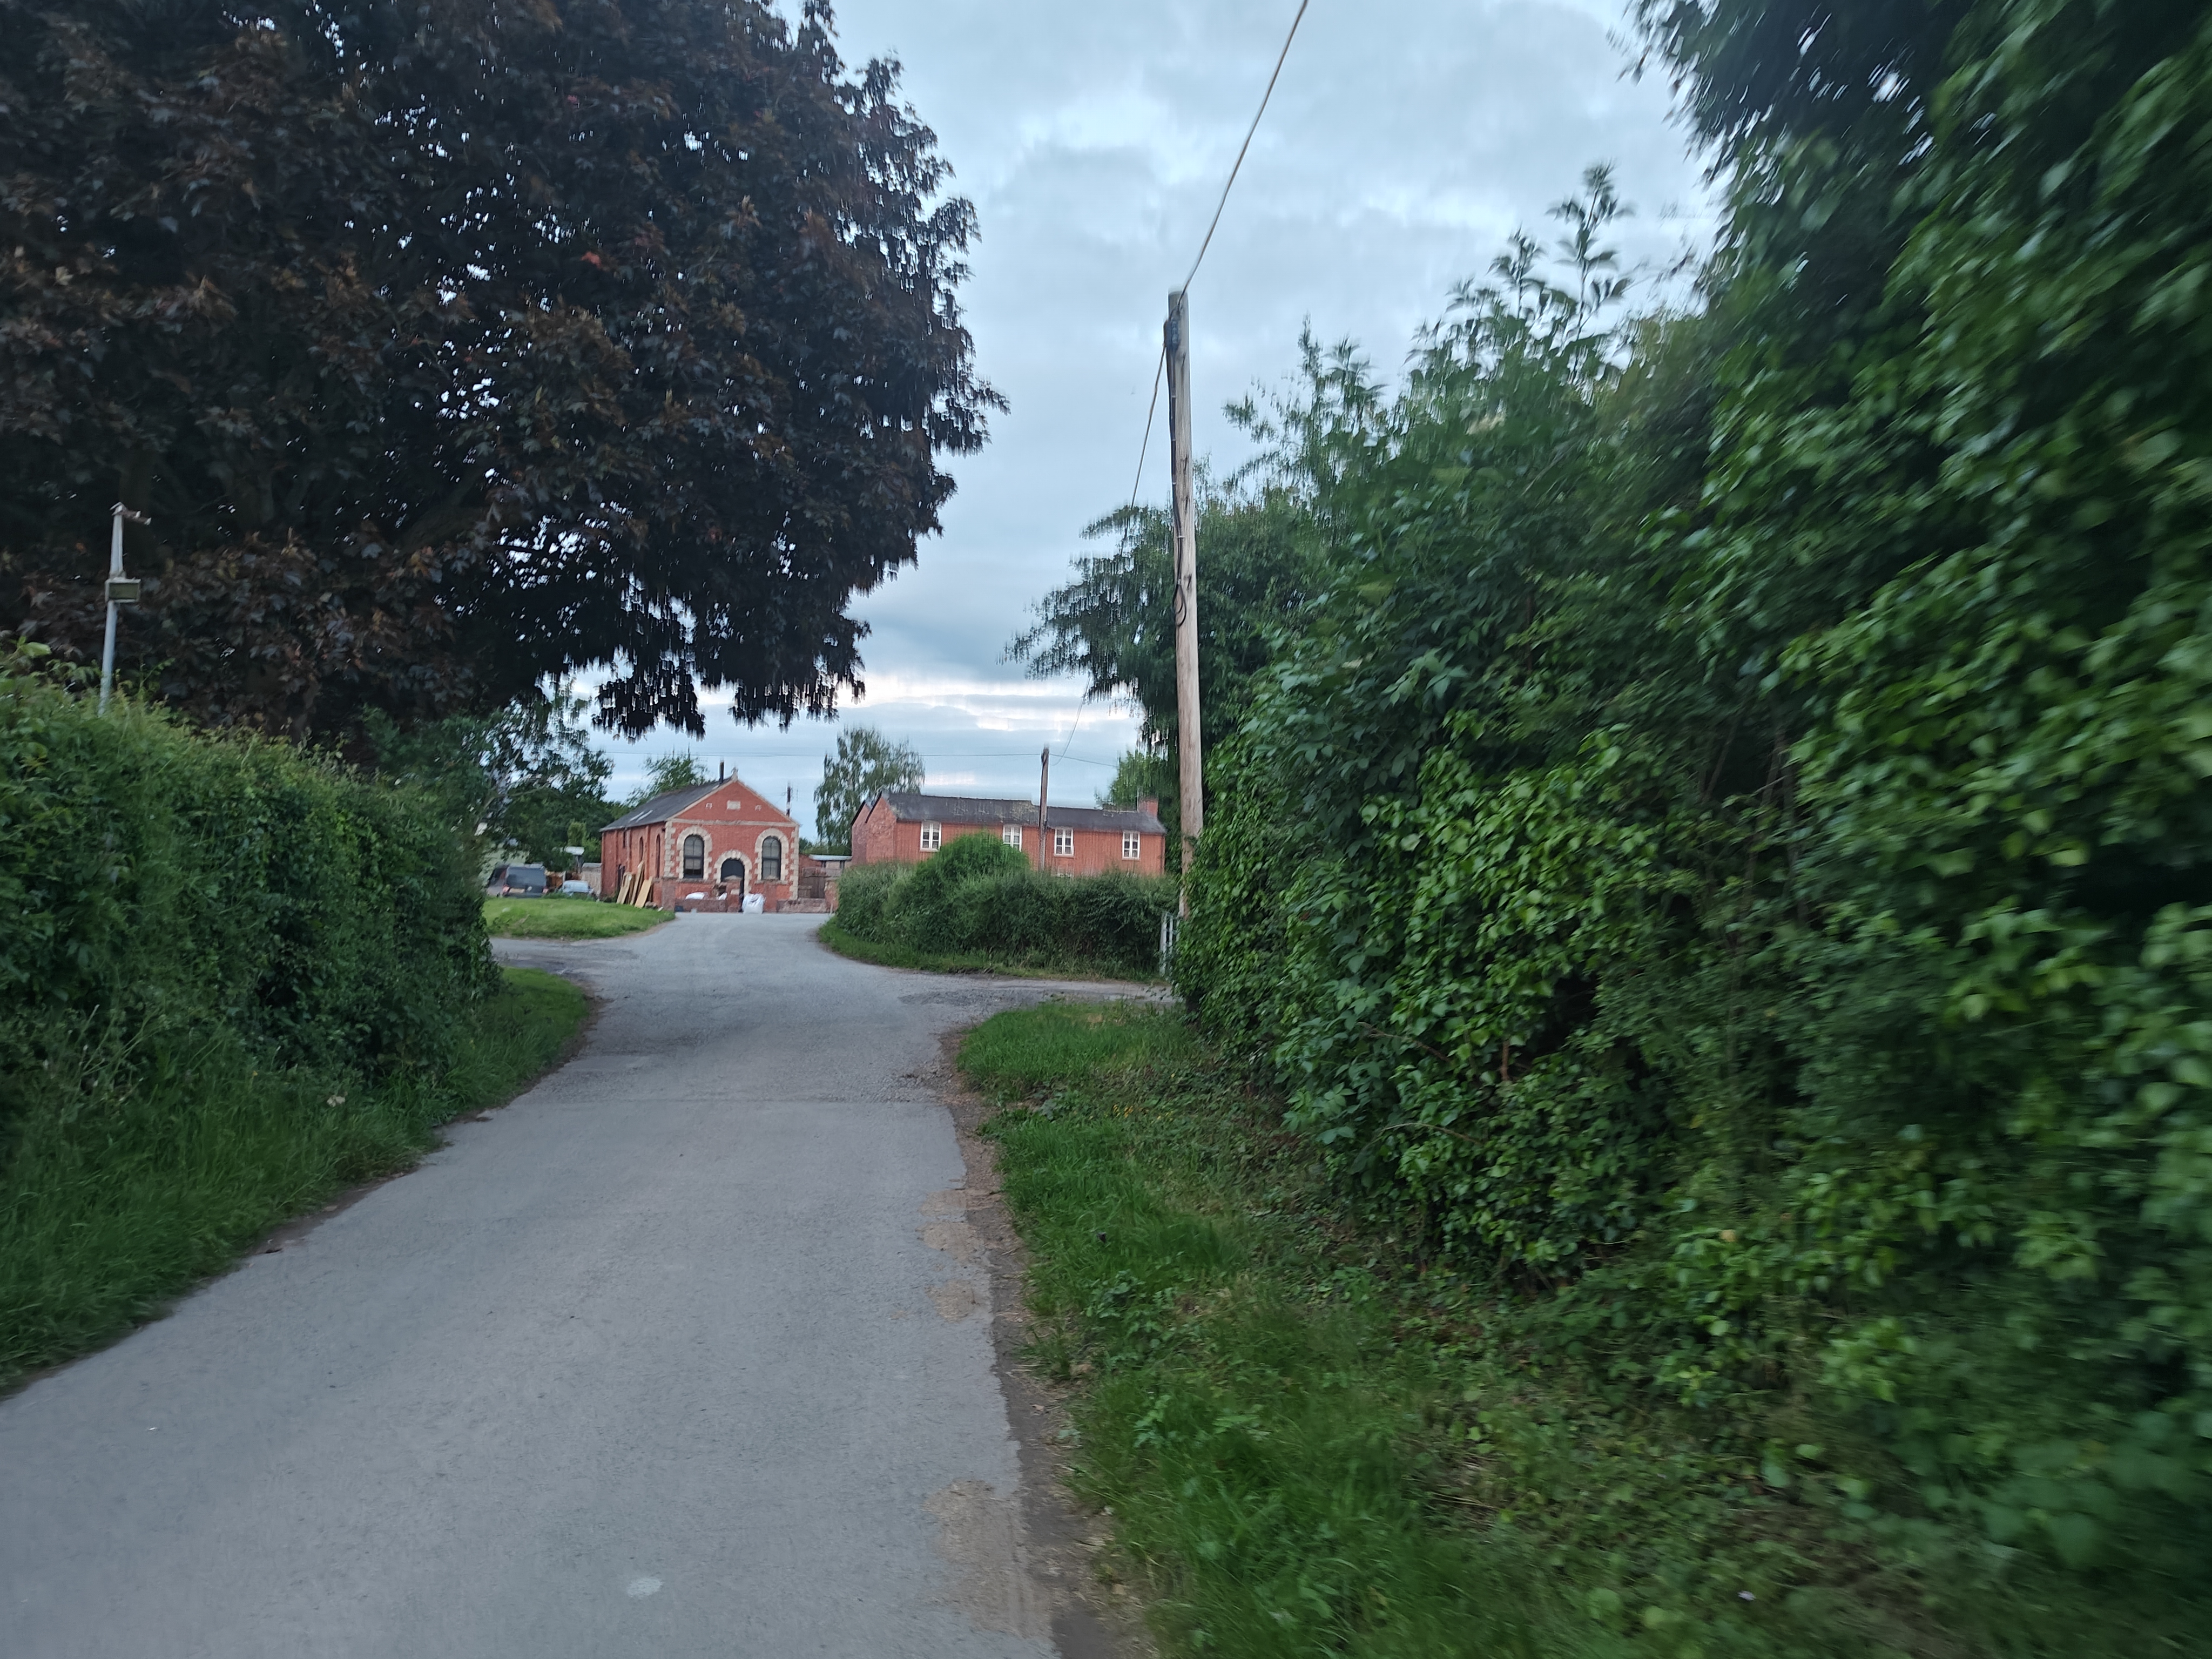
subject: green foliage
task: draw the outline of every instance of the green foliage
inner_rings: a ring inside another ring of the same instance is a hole
[[[449,0],[235,7],[0,0],[0,623],[81,657],[98,653],[107,507],[119,498],[151,514],[128,549],[147,595],[120,634],[125,677],[198,718],[295,737],[349,736],[370,708],[401,722],[502,707],[547,680],[598,667],[599,714],[634,734],[660,721],[702,732],[701,688],[726,690],[740,720],[826,712],[861,667],[849,600],[912,559],[953,486],[941,458],[978,447],[996,394],[976,379],[957,297],[975,218],[884,60],[848,70],[823,4],[786,18],[759,0],[555,0],[520,7]]]
[[[673,912],[617,905],[580,897],[550,896],[540,898],[488,898],[483,904],[488,933],[499,937],[572,939],[617,937],[647,931],[673,919]]]
[[[2038,0],[1858,7],[1728,1],[1642,9],[1729,171],[1732,202],[1702,314],[1608,324],[1603,179],[1564,209],[1565,275],[1552,281],[1525,240],[1427,341],[1391,401],[1314,396],[1323,417],[1283,431],[1332,579],[1257,676],[1235,739],[1210,761],[1216,791],[1176,976],[1209,1026],[1277,1082],[1338,1189],[1376,1220],[1530,1297],[1526,1339],[1658,1410],[1710,1413],[1717,1443],[1800,1413],[1827,1490],[1883,1559],[1942,1554],[2101,1574],[2158,1608],[2179,1606],[2212,1540],[2212,571],[2211,24],[2202,7]]]
[[[1078,878],[1048,877],[1035,871],[1021,854],[988,833],[956,836],[918,866],[861,865],[849,869],[841,884],[837,924],[842,931],[862,941],[937,957],[970,957],[1015,965],[1150,975],[1158,969],[1159,917],[1176,902],[1172,882],[1113,873]]]
[[[0,673],[0,1373],[46,1362],[112,1333],[303,1203],[412,1156],[430,1125],[500,1083],[501,1064],[484,1046],[512,1022],[483,1002],[501,983],[488,957],[477,874],[434,799],[258,738],[208,738],[118,698],[105,715],[19,656]]]
[[[622,805],[626,809],[642,805],[662,794],[711,782],[700,759],[689,750],[675,750],[647,759],[645,763],[646,775],[643,782]]]
[[[466,1010],[491,983],[475,872],[424,796],[363,781],[334,764],[267,741],[204,739],[119,700],[104,719],[61,687],[12,670],[0,678],[0,1126],[35,1110],[70,1111],[86,1090],[127,1091],[152,1031],[228,1030],[273,1065],[349,1070],[373,1076],[445,1066]]]
[[[597,826],[617,814],[605,793],[613,763],[590,742],[585,700],[562,685],[550,696],[535,696],[489,715],[455,715],[404,730],[378,710],[363,716],[363,738],[378,775],[386,781],[425,793],[483,868],[501,851],[517,848],[524,860],[558,870],[571,867],[568,845],[583,844],[586,859],[597,858]]]
[[[895,743],[871,726],[857,726],[840,731],[834,752],[824,757],[823,778],[815,793],[815,824],[821,839],[815,846],[824,852],[849,853],[851,828],[855,818],[878,793],[889,790],[908,791],[920,789],[926,774],[922,757],[910,744]]]
[[[1002,1097],[1017,1098],[1099,1072],[1119,1073],[1180,1066],[1198,1057],[1199,1045],[1186,1022],[1151,1011],[1112,1005],[1053,1002],[1012,1018],[993,1018],[963,1039],[958,1060],[962,1069],[984,1088]]]
[[[1176,763],[1168,753],[1155,747],[1127,750],[1119,757],[1113,779],[1097,798],[1099,806],[1133,810],[1141,800],[1149,798],[1165,805],[1173,799]]]
[[[1087,538],[1114,538],[1114,551],[1079,560],[1075,579],[1037,603],[1038,622],[1011,641],[1006,653],[1040,678],[1073,673],[1085,678],[1087,697],[1133,700],[1140,712],[1144,750],[1124,758],[1108,793],[1116,805],[1157,794],[1173,870],[1181,860],[1179,779],[1174,757],[1179,743],[1173,641],[1173,566],[1169,515],[1164,508],[1131,505],[1089,525]],[[1275,630],[1300,610],[1317,583],[1308,517],[1295,493],[1278,481],[1238,477],[1219,483],[1200,468],[1198,479],[1198,622],[1204,743],[1216,745],[1228,738],[1249,698],[1252,678],[1267,661]],[[1249,430],[1273,433],[1255,410],[1243,406],[1230,412]]]
[[[128,1090],[113,1077],[89,1078],[72,1110],[43,1112],[21,1123],[0,1174],[0,1387],[118,1335],[204,1276],[221,1271],[272,1225],[324,1202],[349,1186],[405,1168],[434,1141],[436,1126],[453,1115],[502,1103],[556,1060],[588,1012],[585,996],[569,982],[534,970],[507,969],[500,988],[466,1010],[446,1071],[395,1074],[376,1083],[311,1066],[268,1067],[228,1030],[143,1030]]]
[[[1060,1004],[995,1016],[963,1042],[962,1068],[1007,1110],[990,1122],[1006,1194],[1030,1255],[1031,1363],[1071,1389],[1070,1474],[1082,1495],[1109,1512],[1118,1548],[1101,1570],[1139,1575],[1169,1653],[1728,1655],[1732,1659],[1892,1659],[1897,1653],[2116,1659],[2199,1650],[2203,1600],[2147,1601],[2126,1584],[2081,1581],[1926,1524],[1888,1522],[1844,1466],[1862,1454],[1787,1395],[1756,1419],[1656,1401],[1586,1361],[1592,1336],[1611,1321],[1522,1299],[1481,1267],[1456,1273],[1396,1225],[1357,1231],[1316,1181],[1309,1144],[1281,1133],[1269,1103],[1170,1013],[1122,1006]]]

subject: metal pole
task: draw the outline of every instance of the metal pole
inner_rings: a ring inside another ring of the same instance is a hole
[[[1195,505],[1192,476],[1188,294],[1181,289],[1170,293],[1165,331],[1172,474],[1173,601],[1179,750],[1179,805],[1185,881],[1178,914],[1188,915],[1188,874],[1204,823],[1196,581]]]
[[[106,606],[106,618],[99,709],[104,713],[111,697],[119,606],[111,590]],[[112,507],[110,582],[123,575],[123,546],[125,506],[118,501]]]

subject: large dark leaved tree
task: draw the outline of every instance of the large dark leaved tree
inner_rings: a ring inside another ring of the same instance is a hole
[[[893,65],[846,70],[823,4],[790,26],[755,0],[362,0],[238,5],[221,0],[0,0],[0,626],[78,653],[96,648],[108,505],[118,497],[152,515],[129,554],[150,586],[123,630],[124,671],[200,718],[305,735],[350,734],[372,708],[401,720],[500,705],[572,670],[601,676],[600,719],[630,732],[664,720],[699,732],[702,690],[726,694],[741,720],[827,709],[861,667],[849,599],[911,559],[952,487],[939,458],[976,447],[994,396],[975,376],[955,299],[973,210],[948,196],[933,135],[896,100]]]

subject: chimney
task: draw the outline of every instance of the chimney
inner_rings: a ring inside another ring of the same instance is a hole
[[[726,762],[718,762],[718,782],[726,781]]]
[[[1138,810],[1142,812],[1158,817],[1159,809],[1159,800],[1157,794],[1140,798],[1138,803]]]

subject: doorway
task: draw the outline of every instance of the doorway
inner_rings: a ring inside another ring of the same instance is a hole
[[[730,890],[728,896],[741,901],[744,897],[746,881],[746,868],[744,860],[737,855],[731,855],[721,860],[717,880]]]

